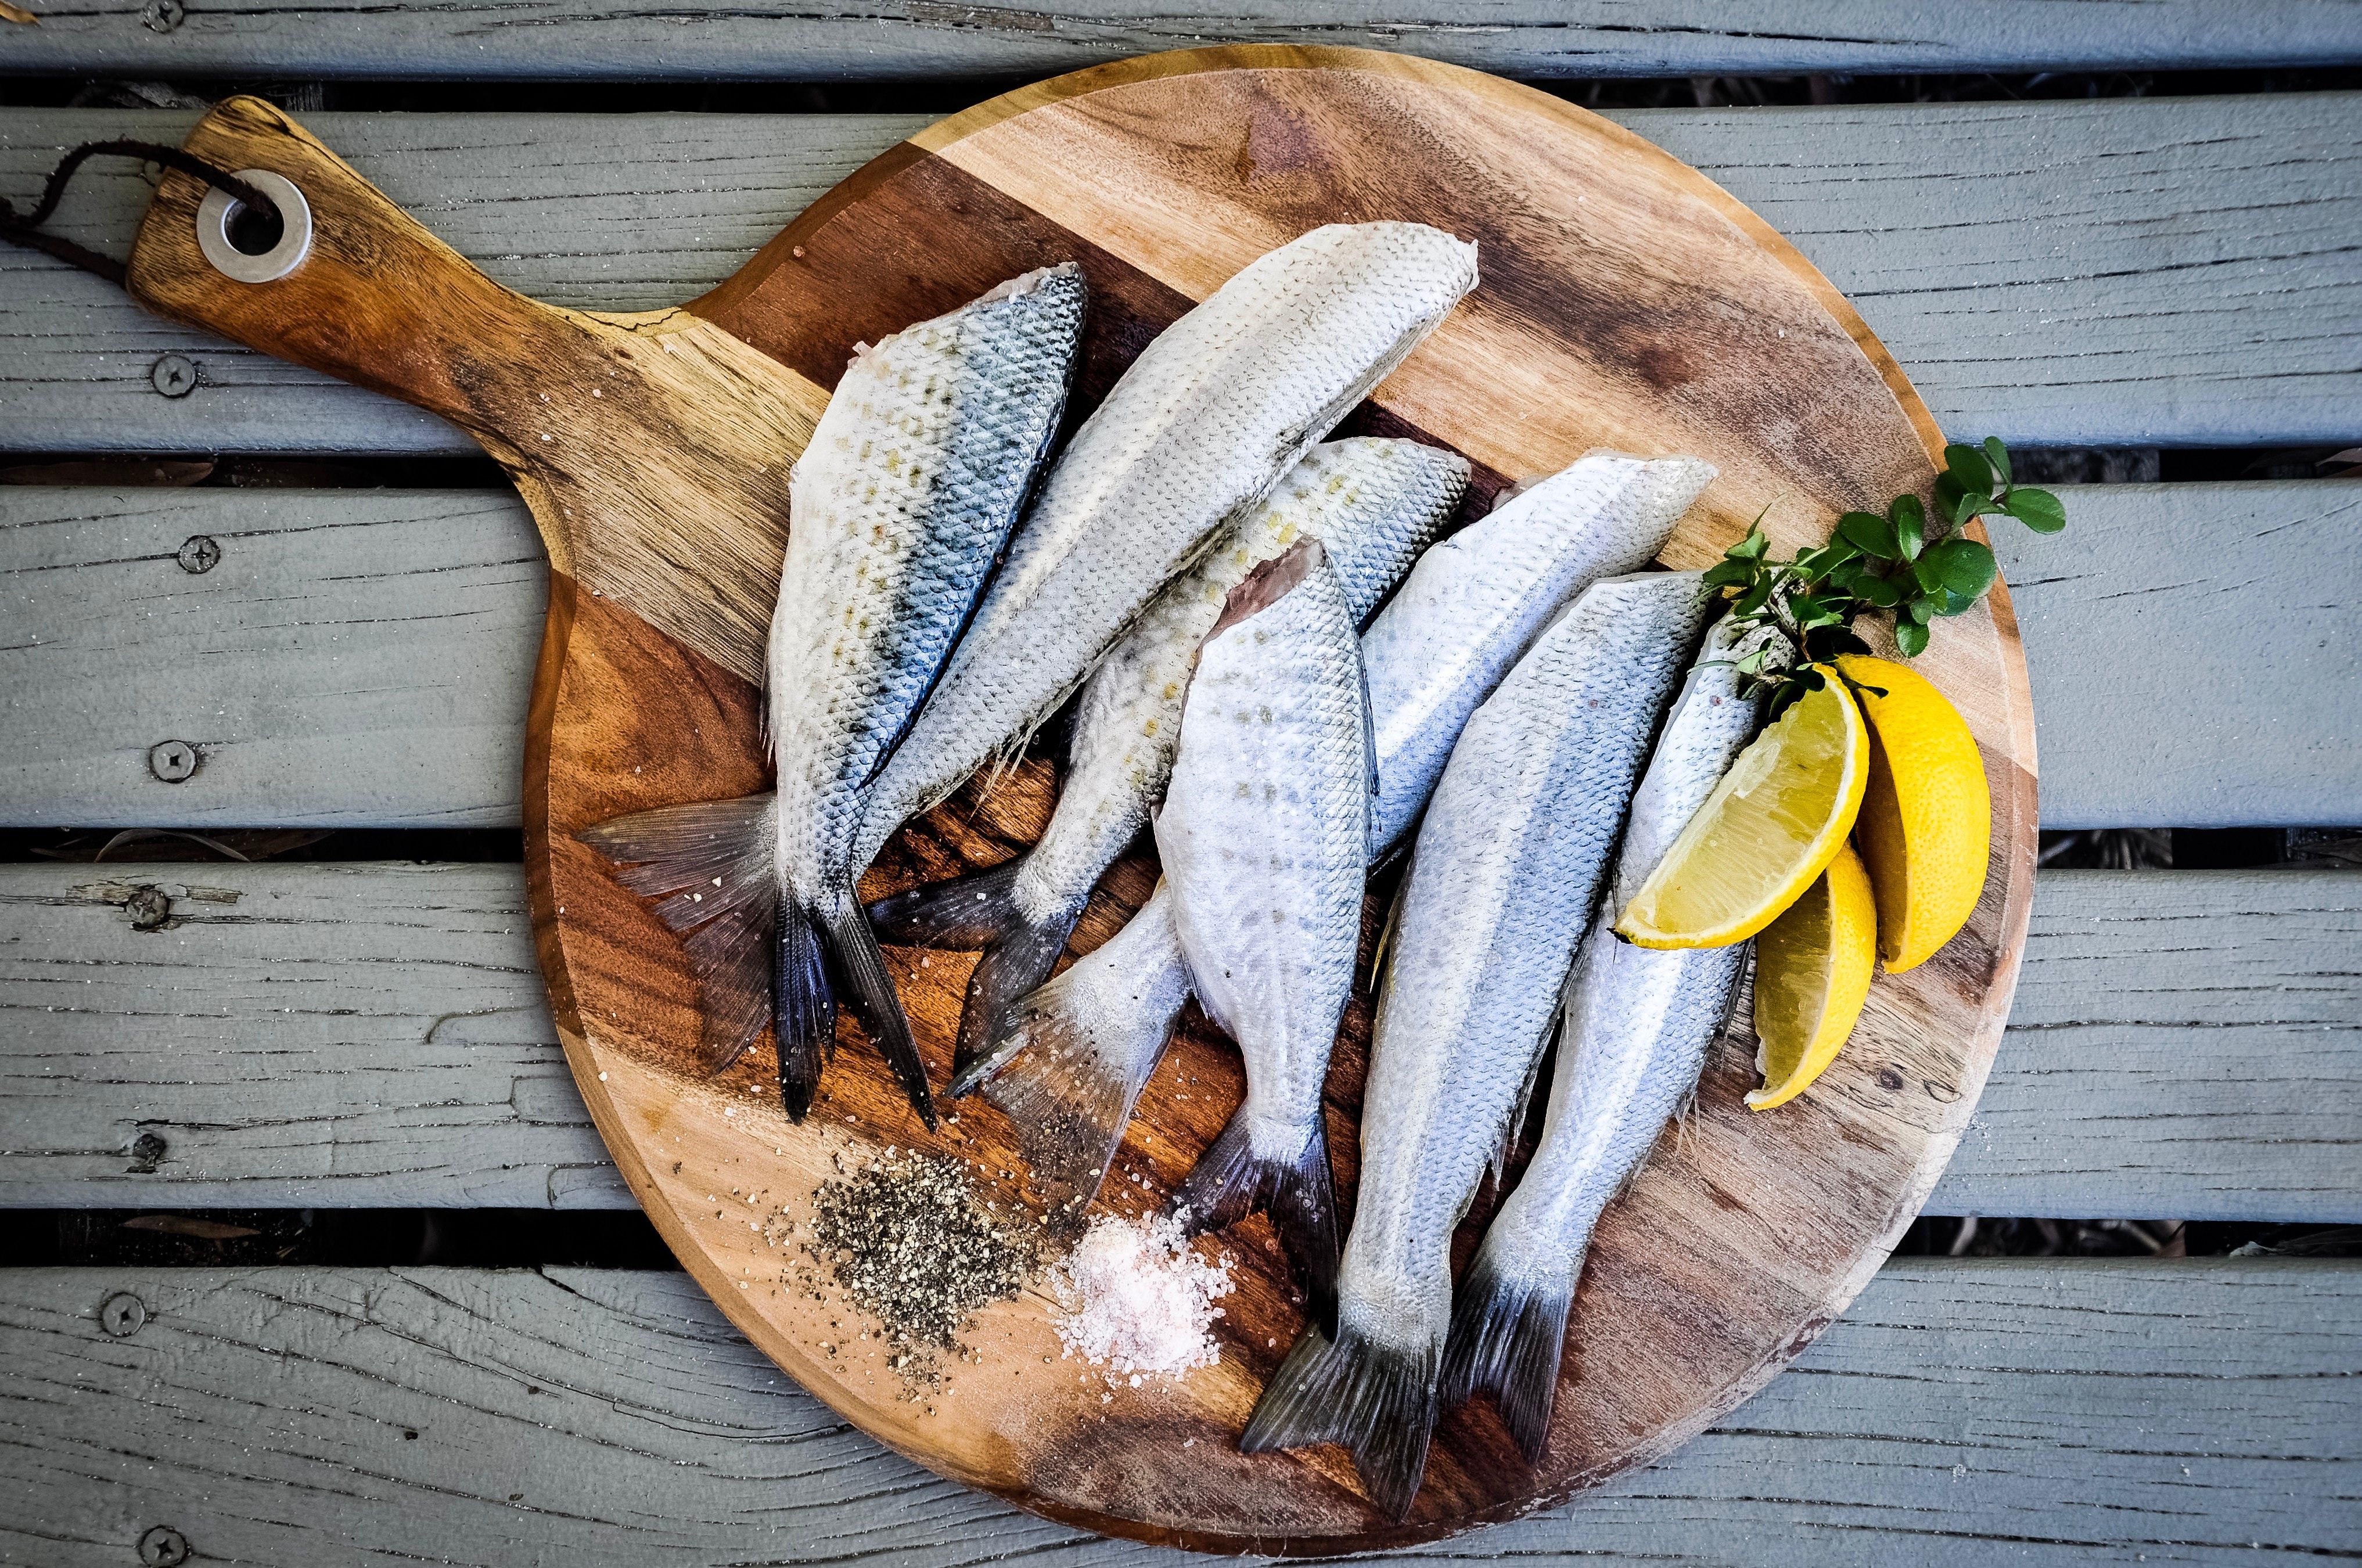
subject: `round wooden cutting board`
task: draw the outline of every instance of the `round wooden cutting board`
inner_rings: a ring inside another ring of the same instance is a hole
[[[1485,1399],[1444,1417],[1414,1514],[1399,1526],[1372,1511],[1341,1450],[1242,1457],[1233,1438],[1301,1323],[1264,1220],[1216,1239],[1236,1260],[1219,1364],[1168,1386],[1112,1388],[1060,1353],[1045,1285],[980,1316],[950,1387],[914,1401],[833,1289],[816,1300],[775,1220],[801,1213],[836,1159],[890,1146],[941,1149],[969,1162],[987,1186],[1021,1194],[1024,1168],[1000,1113],[971,1099],[933,1136],[850,1026],[808,1122],[790,1126],[778,1106],[768,1043],[719,1078],[699,1068],[697,993],[679,943],[574,834],[619,813],[766,788],[748,627],[655,626],[591,575],[614,482],[566,489],[531,434],[563,375],[496,397],[482,389],[566,318],[635,377],[733,363],[736,338],[785,367],[781,447],[735,472],[759,515],[818,404],[854,349],[1037,265],[1078,260],[1093,291],[1078,416],[1154,334],[1257,255],[1320,223],[1412,218],[1478,241],[1481,285],[1346,427],[1449,445],[1477,465],[1473,517],[1507,484],[1557,470],[1593,448],[1699,455],[1720,472],[1662,556],[1675,569],[1705,565],[1762,510],[1782,552],[1826,538],[1838,513],[1930,486],[1941,437],[1904,376],[1841,296],[1775,232],[1708,180],[1631,133],[1543,94],[1453,67],[1361,51],[1238,47],[1149,57],[1032,86],[943,122],[878,159],[814,206],[688,316],[587,317],[513,304],[469,377],[412,370],[407,328],[366,356],[346,336],[288,347],[284,312],[225,329],[451,413],[511,465],[552,540],[552,600],[531,723],[527,844],[540,952],[575,1075],[611,1150],[668,1242],[736,1323],[788,1372],[859,1427],[931,1467],[1043,1514],[1109,1533],[1218,1551],[1335,1553],[1430,1538],[1539,1508],[1674,1447],[1758,1390],[1849,1303],[1919,1208],[1970,1117],[2002,1031],[2027,922],[2036,824],[2032,710],[2007,593],[1938,628],[1921,668],[1967,715],[1992,783],[1992,865],[1969,928],[1929,964],[1876,982],[1855,1040],[1808,1095],[1774,1113],[1746,1111],[1752,1044],[1717,1044],[1690,1114],[1600,1225],[1579,1291],[1546,1458],[1529,1466]],[[1146,1092],[1100,1201],[1128,1213],[1158,1204],[1223,1124],[1242,1083],[1238,1055],[1194,1010]],[[1001,860],[1037,835],[1054,800],[1052,769],[1040,760],[907,828],[863,884],[867,898]],[[936,1085],[945,1083],[969,955],[889,950]],[[1350,1010],[1329,1081],[1330,1136],[1349,1203],[1370,1021],[1366,993]],[[1108,938],[1154,881],[1144,849],[1110,872],[1074,942],[1078,953]],[[135,287],[180,314],[221,324],[221,300],[135,264]],[[778,559],[776,529],[747,547],[752,595]],[[659,518],[698,511],[695,475],[687,493],[647,502]],[[1462,1231],[1462,1260],[1494,1206],[1488,1190]],[[339,217],[313,177],[330,261]],[[673,556],[708,572],[702,545]]]

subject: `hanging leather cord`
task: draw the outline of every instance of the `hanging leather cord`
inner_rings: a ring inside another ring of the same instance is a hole
[[[4,198],[0,198],[0,238],[47,253],[122,286],[127,278],[126,265],[57,236],[37,231],[54,213],[72,176],[85,160],[97,154],[134,157],[187,173],[218,188],[263,216],[278,216],[274,204],[258,189],[204,160],[176,148],[136,140],[108,140],[83,144],[68,152],[50,175],[41,198],[29,214],[20,214]]]

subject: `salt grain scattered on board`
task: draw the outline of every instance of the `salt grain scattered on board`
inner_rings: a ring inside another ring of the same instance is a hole
[[[1224,1313],[1213,1303],[1234,1289],[1227,1262],[1209,1264],[1195,1253],[1173,1220],[1153,1214],[1135,1222],[1107,1215],[1096,1220],[1052,1278],[1065,1310],[1054,1323],[1067,1353],[1108,1368],[1109,1382],[1140,1386],[1140,1374],[1175,1375],[1220,1360],[1211,1324]]]

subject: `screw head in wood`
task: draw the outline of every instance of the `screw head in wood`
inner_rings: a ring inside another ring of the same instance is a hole
[[[182,569],[193,575],[204,574],[219,563],[222,552],[216,541],[210,536],[199,535],[191,536],[182,543],[176,554],[176,559]]]
[[[168,354],[159,358],[151,366],[149,380],[155,391],[165,397],[176,399],[187,396],[197,387],[197,372],[193,361],[181,354]]]
[[[148,755],[148,762],[152,774],[161,781],[177,783],[188,779],[197,769],[200,759],[197,749],[186,742],[172,740],[160,743],[151,747]]]
[[[168,1152],[168,1142],[154,1131],[142,1132],[128,1152],[133,1162],[128,1170],[134,1174],[153,1174]]]
[[[189,1560],[190,1549],[185,1538],[177,1530],[168,1526],[158,1526],[150,1529],[141,1536],[138,1547],[140,1562],[147,1568],[174,1568]]]
[[[1901,1091],[1905,1086],[1905,1078],[1898,1067],[1889,1065],[1882,1069],[1878,1075],[1878,1083],[1889,1091]]]
[[[127,1338],[136,1333],[148,1320],[148,1311],[143,1302],[137,1296],[127,1292],[118,1292],[108,1297],[101,1306],[100,1321],[106,1333],[115,1338]]]
[[[185,17],[185,9],[180,0],[149,0],[139,13],[142,25],[149,30],[160,34],[169,34],[181,26]]]
[[[160,889],[150,886],[138,889],[126,900],[125,907],[134,929],[139,931],[154,931],[161,928],[170,918],[171,903],[170,897]]]

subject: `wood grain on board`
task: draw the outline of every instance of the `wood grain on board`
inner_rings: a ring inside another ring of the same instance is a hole
[[[2362,384],[2362,156],[2355,94],[2325,92],[2198,97],[1610,111],[1609,117],[1705,172],[1784,234],[1853,301],[1948,432],[2023,445],[2350,446]],[[915,116],[322,112],[304,123],[440,237],[511,289],[578,309],[654,310],[711,289],[827,188],[928,122]],[[443,419],[142,311],[118,290],[39,253],[0,247],[0,450],[421,455],[473,452],[467,436]],[[198,116],[192,112],[0,107],[0,189],[32,193],[67,147],[106,137],[177,142]],[[54,226],[80,243],[119,256],[152,192],[136,163],[103,159],[84,167]],[[200,382],[186,397],[158,396],[149,369],[166,352],[191,359]]]
[[[1381,1520],[1335,1449],[1246,1458],[1229,1441],[1301,1322],[1283,1267],[1253,1226],[1239,1233],[1221,1362],[1173,1386],[1105,1391],[1060,1359],[1041,1288],[978,1317],[971,1399],[915,1399],[874,1353],[829,1356],[843,1306],[800,1289],[746,1203],[799,1210],[840,1151],[936,1144],[994,1172],[1021,1172],[1008,1126],[979,1104],[930,1140],[866,1050],[841,1049],[811,1120],[791,1128],[764,1093],[767,1053],[710,1080],[696,1069],[695,990],[679,946],[574,834],[618,812],[756,789],[764,772],[743,647],[677,635],[706,625],[637,576],[608,593],[596,574],[614,535],[642,548],[679,487],[598,505],[612,453],[717,451],[715,484],[758,511],[781,431],[750,450],[739,425],[657,418],[681,403],[635,326],[523,304],[465,268],[273,113],[235,102],[199,126],[192,143],[235,167],[283,165],[324,184],[322,257],[280,287],[309,326],[204,271],[185,232],[193,182],[169,181],[134,261],[135,287],[185,317],[463,417],[519,473],[557,567],[529,728],[524,812],[538,952],[578,1082],[626,1181],[699,1281],[767,1354],[864,1429],[947,1474],[1091,1529],[1211,1549],[1328,1552],[1429,1538],[1533,1509],[1669,1450],[1754,1392],[1845,1307],[1920,1205],[1967,1121],[1998,1043],[2029,911],[2034,830],[2032,710],[2005,591],[1954,624],[1925,666],[1970,721],[1994,785],[1993,875],[1970,928],[1933,963],[1878,985],[1850,1055],[1792,1115],[1751,1116],[1738,1106],[1751,1072],[1727,1050],[1708,1066],[1698,1111],[1595,1237],[1548,1452],[1529,1468],[1483,1404],[1445,1419],[1410,1522]],[[1077,403],[1086,409],[1147,338],[1255,255],[1322,221],[1432,220],[1480,243],[1479,289],[1355,418],[1464,451],[1497,483],[1554,470],[1597,446],[1702,455],[1721,473],[1664,553],[1674,567],[1705,561],[1767,504],[1783,547],[1824,536],[1836,511],[1926,485],[1939,436],[1906,381],[1840,295],[1765,223],[1690,168],[1619,127],[1523,87],[1398,57],[1274,47],[1153,57],[1028,88],[937,126],[882,157],[789,226],[735,276],[689,307],[726,398],[764,379],[725,336],[825,388],[851,349],[1044,261],[1078,260],[1095,295]],[[1201,1024],[1183,1029],[1131,1126],[1119,1208],[1156,1202],[1218,1129],[1241,1083],[1236,1055]],[[931,1068],[943,1079],[966,960],[904,952],[896,970]],[[864,886],[870,895],[1000,853],[940,816],[890,847]],[[493,366],[524,346],[618,379],[628,395],[520,402]],[[1368,1007],[1358,998],[1342,1030],[1330,1089],[1341,1182],[1350,1190]],[[1022,843],[1041,827],[1053,792],[1036,764],[977,804],[999,835]],[[1084,946],[1148,891],[1151,869],[1136,856],[1111,873]],[[752,595],[741,550],[701,560],[696,594]],[[330,325],[350,290],[370,345],[402,346],[393,369],[362,359]],[[425,326],[403,325],[442,302],[482,302],[483,331],[460,308]]]

